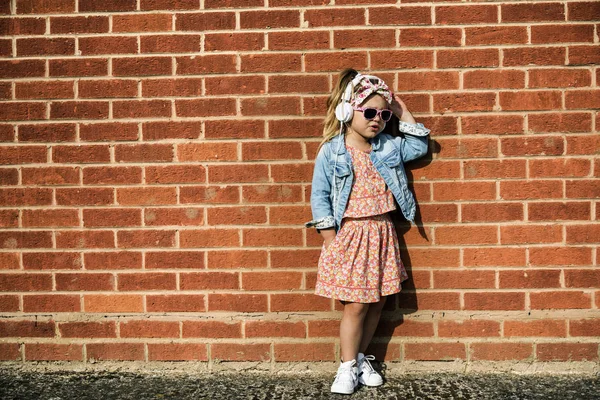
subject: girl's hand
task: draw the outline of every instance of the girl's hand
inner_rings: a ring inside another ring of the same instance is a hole
[[[416,122],[414,118],[408,109],[405,103],[403,102],[398,94],[393,94],[393,100],[390,106],[390,108],[396,117],[401,121],[414,124]]]

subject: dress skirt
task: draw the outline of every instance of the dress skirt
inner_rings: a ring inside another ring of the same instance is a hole
[[[401,260],[398,240],[394,226],[388,214],[357,218],[344,218],[341,227],[333,240],[327,248],[323,247],[318,265],[318,275],[315,290],[315,294],[344,301],[363,303],[374,303],[379,301],[381,296],[388,296],[401,291],[401,284],[408,276]]]

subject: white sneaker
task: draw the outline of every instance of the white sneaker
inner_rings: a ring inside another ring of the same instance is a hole
[[[374,370],[370,362],[371,360],[375,360],[375,357],[371,355],[365,356],[362,353],[358,353],[358,379],[361,384],[372,387],[376,387],[383,384],[383,379],[379,373]]]
[[[358,370],[355,359],[347,362],[341,363],[339,367],[334,381],[331,387],[331,393],[348,394],[352,394],[358,385]]]

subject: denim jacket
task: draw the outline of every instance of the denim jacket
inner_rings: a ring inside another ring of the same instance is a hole
[[[306,223],[306,227],[315,227],[319,230],[334,227],[336,231],[339,229],[349,198],[354,178],[351,155],[346,150],[343,134],[336,136],[322,146],[316,158],[311,191],[311,205],[313,220]],[[400,131],[404,133],[404,137],[395,137],[388,134],[381,133],[371,140],[371,148],[370,157],[376,169],[382,177],[394,196],[404,217],[413,223],[416,210],[415,200],[407,185],[407,178],[404,168],[403,163],[419,158],[426,154],[428,149],[428,135],[430,131],[420,123],[411,124],[400,121]]]

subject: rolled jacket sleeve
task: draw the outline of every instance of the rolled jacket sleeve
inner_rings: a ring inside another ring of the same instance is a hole
[[[428,136],[431,131],[421,123],[412,124],[401,121],[399,123],[399,131],[405,134],[401,141],[400,149],[401,148],[403,161],[406,162],[419,158],[427,154],[428,148]]]

